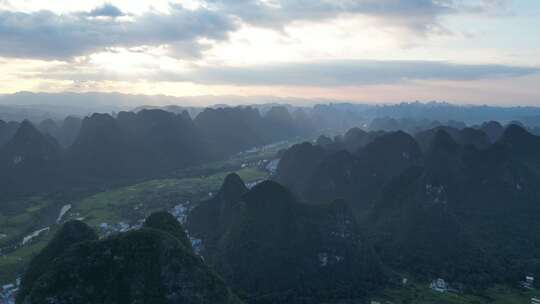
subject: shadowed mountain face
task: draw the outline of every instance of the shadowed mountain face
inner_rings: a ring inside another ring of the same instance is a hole
[[[365,210],[379,198],[384,185],[397,176],[414,166],[420,165],[434,155],[431,151],[432,147],[454,149],[461,145],[473,148],[485,149],[490,145],[489,140],[482,131],[468,128],[459,130],[449,127],[438,127],[420,133],[414,138],[402,131],[392,132],[372,132],[368,133],[357,129],[353,129],[347,132],[342,143],[331,141],[325,145],[320,142],[315,146],[306,143],[294,146],[284,153],[277,171],[276,180],[291,188],[295,194],[311,202],[328,201],[337,198],[342,198],[349,202],[356,209]],[[450,159],[433,159],[433,163],[447,164]],[[347,147],[360,147],[356,151]]]
[[[50,119],[46,119],[38,124],[37,127],[40,131],[40,132],[48,134],[54,137],[59,131],[59,127],[57,123],[54,120]]]
[[[296,193],[304,193],[305,188],[318,165],[323,161],[326,155],[326,151],[322,147],[308,143],[302,143],[291,147],[290,149],[286,150],[281,159],[277,171],[276,179]]]
[[[52,178],[56,178],[58,174],[58,167],[61,161],[62,156],[62,152],[61,148],[53,137],[40,133],[29,121],[23,121],[14,136],[0,149],[0,177],[2,188],[5,189],[5,194],[20,191],[24,192],[29,191],[43,190],[48,188]]]
[[[540,185],[540,180],[531,168],[511,158],[513,147],[495,145],[486,150],[468,149],[453,142],[447,134],[438,133],[423,167],[409,172],[386,187],[385,195],[374,210],[373,234],[380,238],[377,242],[380,253],[391,253],[399,249],[400,254],[387,259],[404,267],[414,267],[411,271],[433,275],[433,271],[444,274],[449,278],[479,285],[498,280],[517,279],[520,273],[536,270],[534,257],[540,253],[535,245],[539,240],[540,225],[529,215],[537,214],[540,210],[537,200],[540,194],[536,185]]]
[[[179,223],[169,214],[164,213],[151,216],[142,229],[116,235],[100,240],[92,240],[92,237],[71,238],[66,236],[74,233],[70,226],[78,225],[83,232],[90,229],[83,224],[67,223],[58,233],[53,242],[33,261],[21,288],[22,292],[17,299],[17,303],[43,303],[52,301],[56,303],[220,303],[240,303],[216,274],[205,265],[201,258],[194,255],[189,244],[184,242],[185,233]],[[52,252],[57,252],[55,260],[43,260],[43,256]],[[61,252],[50,246],[65,245]],[[33,274],[32,280],[28,277],[28,273]]]
[[[61,128],[59,131],[58,138],[59,142],[65,147],[69,147],[75,141],[79,134],[80,129],[82,125],[82,119],[75,117],[69,116],[65,118]]]
[[[167,212],[163,211],[159,212],[156,212],[152,214],[145,220],[144,227],[149,228],[160,230],[168,233],[180,241],[180,242],[189,252],[193,253],[192,246],[190,241],[184,229],[177,219],[172,216]]]
[[[61,149],[57,142],[51,136],[42,134],[28,121],[23,121],[14,136],[6,143],[2,150],[4,160],[11,160],[11,164],[4,164],[13,167],[21,165],[27,166],[36,165],[40,163],[54,160],[60,157]]]
[[[488,267],[496,267],[470,233],[462,224],[460,219],[451,205],[453,197],[453,189],[442,183],[433,181],[428,177],[428,173],[413,168],[388,185],[385,189],[383,197],[374,208],[368,221],[371,227],[370,232],[378,254],[385,264],[393,268],[410,273],[427,280],[434,277],[442,277],[453,282],[461,282],[471,286],[478,286],[498,277],[493,273],[487,275]]]
[[[495,282],[518,280],[526,272],[538,273],[540,269],[537,262],[540,227],[535,215],[539,213],[540,181],[539,169],[540,151],[540,138],[515,125],[510,125],[495,145],[486,143],[487,136],[478,130],[461,129],[452,134],[442,127],[427,131],[420,138],[426,141],[423,154],[414,139],[404,133],[388,133],[377,138],[353,155],[347,151],[329,152],[323,148],[322,160],[305,165],[311,176],[295,179],[297,172],[280,165],[277,181],[308,181],[302,185],[295,184],[294,190],[309,202],[341,197],[355,210],[359,220],[366,228],[382,262],[394,269],[422,276],[426,279],[444,277],[455,282],[462,282],[471,288],[484,287]],[[284,153],[294,154],[295,159],[304,159],[297,146]]]
[[[229,174],[226,178],[217,194],[209,200],[201,202],[196,209],[191,212],[187,222],[187,227],[194,237],[204,240],[204,253],[216,253],[220,239],[227,230],[237,220],[241,213],[241,206],[240,199],[248,190],[241,178],[236,174]]]
[[[15,134],[20,125],[20,123],[16,122],[5,122],[1,120],[0,121],[0,148],[12,138]]]
[[[59,122],[55,121],[51,119],[47,119],[38,124],[37,126],[41,133],[47,134],[55,138],[59,143],[63,147],[69,147],[75,140],[79,133],[82,123],[82,119],[71,116],[67,116],[63,121]]]
[[[347,151],[341,151],[327,154],[319,145],[310,149],[319,151],[315,161],[306,162],[313,158],[312,154],[304,152],[305,148],[300,149],[304,144],[288,149],[279,165],[276,180],[291,188],[300,196],[311,202],[320,202],[329,201],[338,198],[342,198],[349,202],[354,209],[364,209],[375,201],[385,183],[411,166],[417,164],[421,158],[421,152],[415,140],[409,135],[403,132],[393,132],[385,134],[381,133],[363,148],[353,154]],[[305,163],[302,168],[286,167],[289,162],[295,164]]]
[[[291,138],[301,135],[309,134],[313,130],[306,130],[304,124],[300,121],[295,121],[289,113],[287,109],[283,107],[273,107],[267,112],[265,116],[262,116],[257,109],[249,107],[237,107],[235,108],[221,108],[217,109],[207,108],[195,118],[194,122],[201,132],[211,150],[218,154],[227,154],[236,153],[253,147]]]
[[[479,149],[487,148],[491,143],[489,136],[480,129],[467,128],[459,129],[446,126],[443,126],[423,131],[416,134],[415,138],[424,151],[428,150],[438,130],[442,130],[446,133],[456,142],[462,145],[470,145],[475,147]]]
[[[84,120],[78,138],[69,150],[68,166],[77,170],[83,170],[96,177],[117,175],[121,174],[125,177],[159,174],[163,171],[199,163],[210,158],[205,155],[201,140],[190,118],[182,115],[158,110],[144,110],[136,114],[129,112],[121,112],[117,119],[105,114],[96,114]]]
[[[354,153],[358,151],[370,142],[376,137],[373,132],[367,132],[362,130],[358,128],[352,128],[346,132],[343,138],[343,143],[347,151]]]
[[[235,175],[228,177],[219,194],[213,199],[202,204],[191,213],[189,228],[191,233],[203,239],[205,259],[212,264],[231,286],[246,296],[250,302],[265,303],[285,302],[290,303],[318,303],[326,299],[355,298],[362,298],[371,290],[378,288],[386,280],[380,264],[373,251],[361,235],[357,223],[348,207],[342,201],[318,206],[299,204],[287,189],[276,183],[266,181],[247,192]],[[226,198],[222,193],[230,193]],[[236,189],[236,193],[232,193],[231,189]]]
[[[506,147],[509,151],[511,157],[526,164],[538,173],[540,173],[540,137],[531,134],[521,127],[513,124],[508,126],[498,142]]]
[[[21,288],[18,294],[19,304],[24,302],[20,300],[25,298],[32,292],[32,287],[35,283],[48,269],[52,260],[60,256],[72,245],[80,242],[89,241],[94,241],[98,239],[98,234],[85,224],[79,221],[70,221],[65,223],[61,229],[56,234],[46,247],[37,255],[32,260],[26,272],[22,278]]]
[[[121,128],[119,124],[114,118],[107,114],[95,114],[84,119],[81,128],[79,136],[67,152],[67,167],[73,170],[75,175],[79,172],[85,172],[90,176],[102,176],[107,177],[115,171],[117,174],[130,175],[126,170],[134,171],[136,168],[129,168],[129,163],[137,163],[136,156],[131,152],[138,153],[134,144]]]
[[[295,135],[300,135],[302,130],[302,126],[295,122],[293,118],[287,109],[283,107],[274,106],[268,111],[264,117],[265,133],[265,137],[271,139],[271,141],[276,141],[286,139],[284,135],[291,131]]]
[[[202,132],[212,150],[218,153],[230,154],[241,150],[245,150],[253,146],[261,145],[265,143],[263,128],[262,118],[256,109],[248,108],[227,108],[213,109],[207,108],[195,118],[194,123]]]
[[[480,131],[481,129],[489,138],[491,142],[496,142],[501,137],[504,132],[504,127],[499,123],[495,121],[484,122],[480,127]]]

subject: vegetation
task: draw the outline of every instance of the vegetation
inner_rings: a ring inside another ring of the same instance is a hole
[[[140,230],[119,234],[100,240],[79,240],[70,244],[73,239],[66,243],[66,236],[71,236],[72,225],[83,226],[82,230],[91,231],[89,227],[79,222],[68,222],[60,230],[49,245],[32,261],[21,286],[21,292],[17,298],[17,303],[43,303],[53,301],[57,303],[206,303],[239,303],[238,299],[231,293],[222,280],[183,244],[174,235],[157,228],[169,226],[175,220],[170,214],[164,213],[150,216],[151,220]],[[43,259],[53,252],[58,253],[54,259]]]
[[[386,279],[380,264],[371,248],[363,239],[358,226],[349,209],[342,201],[319,206],[299,204],[288,190],[276,183],[268,181],[263,182],[247,192],[245,188],[237,186],[237,177],[229,176],[220,191],[221,196],[202,204],[193,211],[195,218],[189,227],[193,234],[203,239],[206,260],[213,265],[229,284],[249,301],[256,303],[319,303],[323,301],[334,301],[355,298],[362,299],[382,285]],[[236,188],[237,194],[232,193]]]
[[[209,193],[216,192],[219,188],[224,178],[230,172],[220,172],[209,176],[188,178],[153,180],[133,185],[102,192],[74,201],[69,201],[72,205],[68,218],[75,219],[79,218],[99,232],[99,224],[104,223],[117,223],[123,221],[127,223],[135,223],[156,211],[172,209],[177,204],[189,201],[193,203],[208,197]],[[54,222],[62,205],[59,199],[49,200],[38,197],[33,197],[28,200],[21,200],[13,201],[14,207],[19,202],[25,202],[26,208],[19,207],[18,215],[12,217],[4,216],[5,221],[0,223],[0,231],[9,235],[9,241],[0,240],[6,251],[0,257],[0,282],[11,282],[24,271],[26,265],[31,257],[39,252],[47,243],[56,230],[56,226],[52,224],[51,231],[45,233],[25,246],[20,246],[20,242],[24,236],[36,230],[49,225],[43,217],[43,209],[51,209],[48,218]],[[267,172],[258,170],[255,166],[238,170],[238,174],[248,181],[256,181],[267,177]],[[14,244],[12,248],[9,244]]]
[[[160,112],[122,113],[115,117],[95,115],[85,121],[72,149],[63,150],[49,136],[41,134],[26,122],[0,152],[0,159],[13,173],[27,175],[35,168],[52,173],[50,160],[66,160],[95,168],[83,181],[99,180],[100,192],[91,187],[63,194],[37,192],[28,197],[8,199],[0,212],[1,246],[0,269],[10,281],[27,266],[20,291],[19,303],[40,303],[47,299],[61,303],[131,302],[238,303],[230,288],[248,303],[333,303],[375,301],[383,303],[518,303],[538,294],[533,288],[529,292],[516,287],[525,275],[540,277],[540,226],[536,215],[540,213],[540,138],[513,124],[502,130],[492,123],[472,128],[459,128],[459,123],[408,134],[402,131],[368,132],[356,128],[336,138],[321,137],[314,143],[301,143],[281,153],[278,145],[265,150],[235,152],[279,138],[287,131],[296,127],[293,118],[280,108],[271,108],[263,120],[253,108],[206,110],[194,122],[185,113],[172,115]],[[443,278],[452,285],[452,292],[434,292],[427,285],[434,278]],[[268,172],[260,169],[278,154],[281,159],[274,181],[267,180]],[[203,132],[196,143],[180,159],[175,156],[196,132]],[[61,222],[72,220],[61,226],[56,223],[60,208],[69,204],[70,209]],[[196,154],[202,146],[221,156],[234,155],[228,158]],[[111,177],[109,184],[100,179],[111,170],[122,176]],[[138,152],[116,163],[126,149]],[[400,273],[407,273],[411,281],[402,285]],[[29,160],[19,167],[19,156]],[[139,163],[145,157],[151,157],[149,164]],[[139,143],[151,148],[138,151]],[[172,148],[161,150],[157,147],[170,144]],[[42,235],[30,234],[44,228]],[[180,223],[188,225],[189,235]],[[221,159],[208,164],[207,159]],[[378,124],[394,122],[381,120]]]

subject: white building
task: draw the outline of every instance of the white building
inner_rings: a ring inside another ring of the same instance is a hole
[[[534,282],[535,278],[532,276],[526,276],[524,281],[521,282],[521,286],[527,289],[533,289],[534,287]]]
[[[430,287],[433,290],[439,292],[447,292],[448,290],[448,285],[445,281],[444,279],[439,278],[431,282]]]

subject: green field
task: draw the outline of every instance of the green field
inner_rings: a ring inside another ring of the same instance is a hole
[[[24,235],[34,230],[38,229],[40,222],[40,218],[47,213],[47,209],[56,203],[54,200],[48,199],[38,196],[34,196],[23,199],[2,203],[6,206],[3,206],[4,213],[0,213],[0,234],[4,236],[0,238],[0,248],[16,240],[20,239]]]
[[[144,218],[154,211],[169,209],[182,202],[190,201],[195,202],[207,198],[209,194],[218,190],[225,177],[229,172],[223,172],[203,177],[176,179],[153,180],[96,194],[75,203],[71,213],[72,218],[83,217],[85,222],[92,226],[97,227],[100,223],[109,222],[130,221]],[[267,178],[267,173],[253,168],[246,168],[236,172],[247,182]]]

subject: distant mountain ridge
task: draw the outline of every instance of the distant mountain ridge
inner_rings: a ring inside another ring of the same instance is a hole
[[[292,114],[299,110],[314,118],[322,129],[329,128],[343,130],[356,126],[372,124],[374,130],[380,129],[397,131],[418,132],[417,125],[435,121],[453,127],[452,121],[465,123],[469,125],[479,124],[485,121],[494,120],[506,123],[513,121],[521,121],[532,127],[540,127],[540,107],[526,106],[517,106],[511,107],[480,105],[458,105],[445,102],[404,102],[384,105],[348,100],[337,100],[317,98],[310,99],[268,96],[190,96],[178,97],[162,95],[142,95],[95,92],[77,93],[73,92],[53,93],[18,92],[18,93],[0,95],[0,119],[6,121],[16,121],[29,120],[36,123],[46,119],[61,120],[68,116],[84,117],[93,113],[108,113],[124,111],[139,111],[145,109],[160,109],[177,113],[186,109],[193,118],[207,107],[214,108],[233,107],[241,105],[258,109],[264,115],[273,107],[285,107]]]
[[[180,169],[222,159],[252,148],[300,136],[309,136],[314,130],[305,127],[302,122],[294,119],[285,108],[274,107],[263,116],[255,109],[248,107],[206,109],[193,120],[187,111],[176,113],[159,110],[144,110],[137,112],[119,112],[116,116],[96,113],[81,120],[73,117],[68,117],[60,125],[51,120],[43,121],[38,127],[27,121],[20,123],[0,123],[0,139],[6,141],[0,147],[0,186],[5,186],[9,195],[19,195],[27,193],[104,183],[158,176]]]

